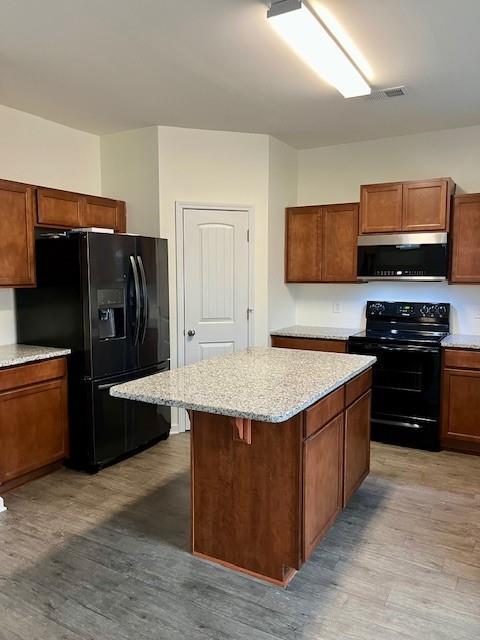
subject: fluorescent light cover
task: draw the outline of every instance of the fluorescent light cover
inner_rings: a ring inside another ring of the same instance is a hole
[[[291,48],[325,81],[336,88],[346,98],[371,94],[371,89],[359,71],[341,48],[323,26],[318,17],[302,2],[299,8],[275,15],[270,16],[268,20],[274,29]]]

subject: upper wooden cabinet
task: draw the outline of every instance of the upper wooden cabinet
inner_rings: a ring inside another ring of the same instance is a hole
[[[480,194],[455,196],[452,220],[452,258],[450,283],[480,283]]]
[[[35,282],[34,237],[33,227],[34,221],[34,189],[26,185],[0,180],[0,286],[8,287],[21,286],[33,286]]]
[[[286,210],[286,265],[285,278],[286,282],[356,282],[358,221],[358,204],[353,204],[295,207]]]
[[[362,234],[371,233],[384,233],[395,232],[401,229],[402,223],[402,183],[393,183],[389,184],[365,185],[361,187],[360,208],[360,231]]]
[[[51,189],[37,188],[37,223],[44,226],[73,228],[81,226],[82,214],[82,199],[80,195],[64,191]]]
[[[89,196],[60,190],[37,188],[37,225],[59,228],[97,227],[110,228],[124,233],[126,227],[125,202],[96,196]]]
[[[44,228],[65,229],[84,227],[98,227],[109,228],[119,232],[126,232],[126,209],[125,202],[107,198],[86,195],[9,181],[0,180],[0,287],[22,287],[35,286],[35,243],[34,230],[35,226]]]
[[[449,226],[450,206],[451,196],[454,191],[454,182],[449,178],[443,178],[434,180],[401,182],[361,186],[360,211],[360,234],[376,233],[448,231]]]

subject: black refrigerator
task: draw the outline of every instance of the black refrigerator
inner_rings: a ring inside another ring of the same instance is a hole
[[[17,341],[21,343],[72,348],[69,360],[70,465],[93,472],[169,436],[171,422],[169,408],[110,397],[109,390],[113,385],[169,369],[169,317],[167,240],[123,234],[83,232],[40,236],[36,240],[37,288],[16,290]]]

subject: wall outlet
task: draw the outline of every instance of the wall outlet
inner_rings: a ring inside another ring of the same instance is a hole
[[[341,304],[338,302],[334,302],[333,305],[333,313],[341,313]]]

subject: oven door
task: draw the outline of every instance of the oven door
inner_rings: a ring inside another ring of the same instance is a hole
[[[438,450],[439,442],[440,383],[440,349],[436,347],[364,342],[350,345],[349,352],[376,356],[377,361],[373,368],[372,399],[372,435],[373,439],[396,444],[404,444]]]

